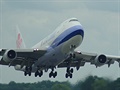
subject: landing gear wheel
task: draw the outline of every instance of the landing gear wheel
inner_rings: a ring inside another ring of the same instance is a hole
[[[49,78],[53,77],[52,76],[52,73],[54,72],[50,72],[49,74]]]
[[[69,66],[66,71],[66,73],[65,77],[68,78],[68,77],[72,78],[73,75],[72,74],[74,70],[73,69],[72,67],[71,70]]]
[[[73,73],[74,69],[73,71],[73,68],[69,69],[71,68],[67,68],[66,72],[69,73]]]
[[[56,72],[54,73],[53,74],[54,79],[57,75],[57,72]]]
[[[50,71],[52,72],[49,73],[49,78],[51,78],[53,76],[54,79],[57,75],[57,72]]]
[[[24,75],[25,76],[27,76],[27,72],[25,70]]]
[[[73,68],[71,68],[70,72],[73,73]]]
[[[53,75],[53,79],[54,78],[57,76]]]
[[[31,72],[30,71],[28,75],[31,76]]]
[[[40,71],[39,76],[40,78],[43,74],[43,71]]]
[[[78,66],[77,65],[76,70],[79,70],[80,67]]]
[[[37,74],[35,72],[35,77],[37,77]]]
[[[37,77],[39,73],[38,70],[35,72],[35,77]]]
[[[69,66],[66,71],[68,74],[70,70]]]
[[[65,77],[68,78],[68,73],[66,73]]]
[[[38,69],[35,73],[35,77],[39,76],[40,78],[43,74],[43,71],[40,71],[39,73]]]
[[[32,67],[30,66],[31,67],[26,66],[25,69],[24,75],[27,76],[27,73],[30,77],[31,75]]]
[[[56,75],[54,76],[57,76],[57,72],[53,73]]]
[[[72,74],[71,73],[69,77],[72,78]]]

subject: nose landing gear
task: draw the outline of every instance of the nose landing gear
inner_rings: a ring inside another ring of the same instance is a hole
[[[71,44],[70,49],[75,49],[76,47],[76,45],[72,45]]]

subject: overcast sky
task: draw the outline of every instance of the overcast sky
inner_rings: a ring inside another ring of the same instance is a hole
[[[18,25],[23,35],[27,48],[31,47],[35,44],[54,31],[56,27],[65,20],[72,17],[76,17],[84,27],[85,35],[82,45],[77,48],[77,50],[89,52],[92,52],[101,54],[101,53],[113,55],[120,55],[120,0],[63,0],[59,1],[55,0],[51,1],[43,0],[0,0],[0,48],[14,48],[16,47],[15,42],[15,33],[16,25]],[[106,77],[111,79],[115,79],[119,77],[120,77],[120,68],[118,67],[118,63],[114,63],[109,69],[106,65],[96,69],[94,65],[87,64],[78,71],[75,70],[74,74],[72,79],[65,79],[65,73],[66,69],[57,69],[58,73],[58,75],[54,80],[53,78],[49,79],[48,77],[49,73],[45,73],[43,74],[45,75],[40,78],[35,78],[33,74],[31,77],[24,77],[23,72],[15,71],[13,67],[0,66],[0,83],[9,83],[10,81],[21,82],[36,82],[44,80],[61,81],[67,81],[67,80],[73,83],[77,82],[79,80],[84,80],[86,76],[92,75],[96,75],[102,77]]]

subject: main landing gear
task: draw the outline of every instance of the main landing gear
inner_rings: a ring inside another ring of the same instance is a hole
[[[37,70],[35,73],[35,77],[39,76],[40,78],[43,74],[43,71],[41,71]]]
[[[66,71],[65,77],[68,78],[68,77],[72,78],[73,76],[73,68],[68,67]],[[24,74],[26,77],[27,75],[31,76],[32,68],[33,67],[28,67],[26,66]],[[57,71],[54,71],[54,68],[52,68],[50,73],[49,74],[49,78],[53,77],[54,79],[57,75]],[[35,77],[39,76],[40,78],[43,74],[43,70],[37,70],[35,73]]]
[[[72,78],[73,74],[72,75],[73,71],[73,68],[69,69],[71,68],[67,68],[65,77],[68,78],[68,77]]]
[[[53,76],[54,79],[57,75],[57,72],[55,71],[54,73],[54,68],[52,68],[52,70],[49,74],[49,78],[51,78]]]
[[[29,67],[26,66],[24,74],[26,77],[27,75],[31,76],[32,67],[31,66]]]

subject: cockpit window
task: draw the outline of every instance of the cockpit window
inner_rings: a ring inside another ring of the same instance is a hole
[[[72,19],[68,22],[75,21],[79,21],[76,19]]]

